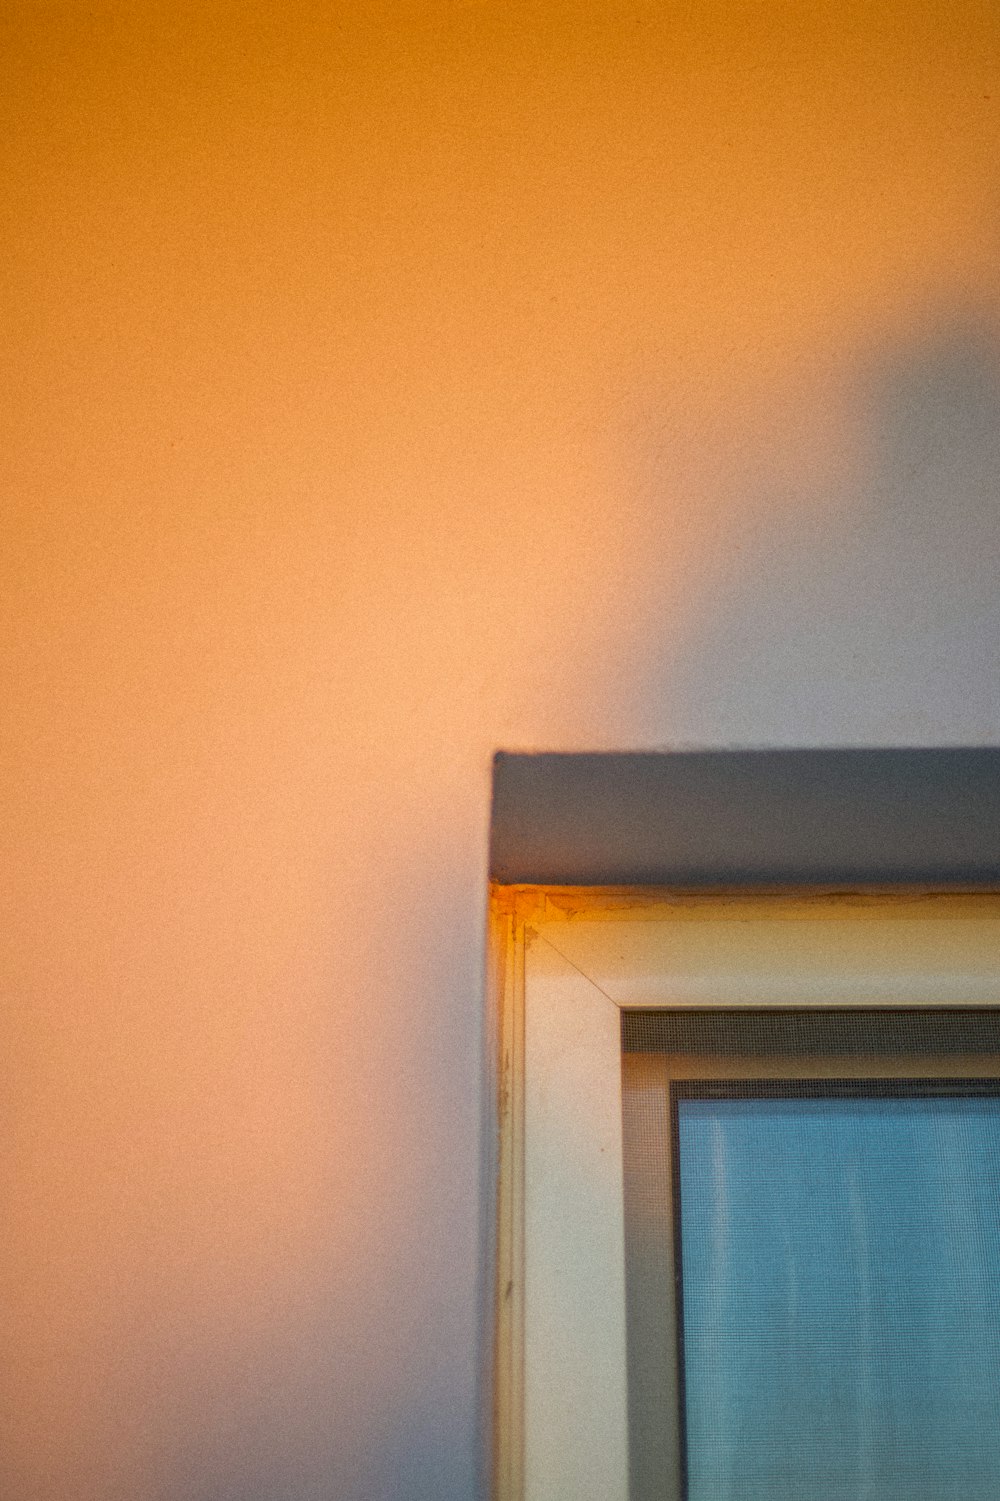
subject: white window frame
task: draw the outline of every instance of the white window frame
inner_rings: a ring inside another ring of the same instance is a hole
[[[922,1006],[1000,1007],[1000,895],[931,893],[687,896],[645,891],[510,887],[494,890],[492,928],[499,1081],[493,1493],[497,1501],[628,1501],[628,1464],[620,1017],[621,1009]]]

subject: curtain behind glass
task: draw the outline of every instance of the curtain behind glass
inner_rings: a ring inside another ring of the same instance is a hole
[[[689,1501],[993,1501],[1000,1481],[1000,1100],[962,1098],[681,1100],[678,1104],[684,1391]]]

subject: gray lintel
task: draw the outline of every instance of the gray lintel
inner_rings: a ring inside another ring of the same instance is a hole
[[[499,753],[495,756],[490,851],[490,878],[503,884],[599,885],[652,885],[691,890],[806,887],[929,886],[939,889],[995,889],[1000,887],[1000,747],[921,749],[823,749],[633,753]]]

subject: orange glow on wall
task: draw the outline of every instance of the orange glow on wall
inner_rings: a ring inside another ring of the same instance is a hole
[[[475,1465],[481,965],[489,759],[494,747],[601,748],[683,743],[986,740],[1000,732],[981,608],[971,643],[953,623],[981,575],[997,459],[984,438],[996,398],[997,15],[993,6],[427,6],[207,8],[150,3],[135,9],[22,6],[4,19],[6,183],[3,498],[5,805],[2,1142],[8,1206],[0,1264],[10,1341],[0,1372],[0,1494],[28,1501],[471,1496]],[[933,486],[912,485],[926,409],[944,412],[937,452],[965,456],[948,479],[950,526],[936,530]],[[918,551],[896,555],[896,494],[916,495]],[[761,653],[735,671],[727,646],[767,629]],[[818,600],[827,630],[786,630]]]

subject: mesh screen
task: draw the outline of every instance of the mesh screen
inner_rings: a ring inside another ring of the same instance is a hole
[[[994,1011],[849,1011],[623,1013],[623,1077],[631,1499],[635,1501],[991,1501],[1000,1493],[1000,1021]]]

